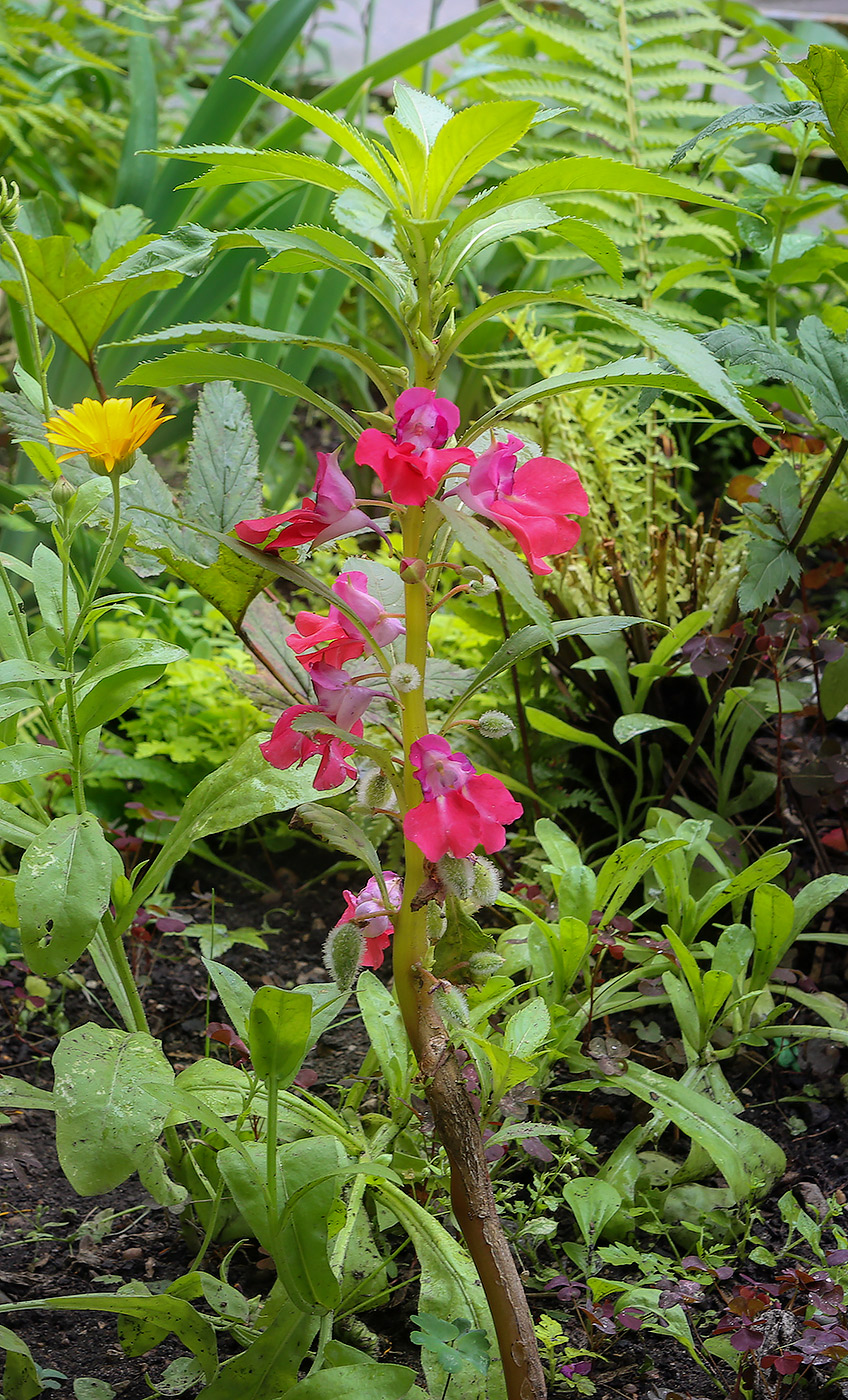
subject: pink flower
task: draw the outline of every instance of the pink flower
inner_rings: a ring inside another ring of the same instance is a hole
[[[295,619],[295,631],[287,639],[287,644],[298,656],[304,666],[310,668],[320,661],[332,667],[342,667],[348,661],[358,658],[370,649],[366,639],[352,621],[335,606],[331,606],[327,617],[307,611],[299,612]],[[381,603],[368,592],[366,575],[358,570],[339,575],[332,586],[332,591],[362,622],[380,647],[387,646],[405,630],[401,619],[389,617]]]
[[[342,728],[351,731],[354,724],[360,721],[377,692],[357,683],[356,679],[343,670],[333,667],[322,661],[318,661],[311,667],[310,676],[321,711]]]
[[[401,908],[403,889],[403,880],[393,872],[385,871],[384,878],[389,901],[388,906],[384,903],[376,877],[372,877],[358,894],[344,890],[345,913],[336,926],[351,922],[360,926],[365,940],[365,948],[361,961],[362,966],[370,968],[380,967],[394,931],[392,918]]]
[[[370,466],[376,473],[385,489],[396,503],[420,506],[435,494],[446,473],[457,463],[471,465],[475,459],[471,450],[457,447],[445,449],[444,445],[457,429],[460,419],[459,410],[451,401],[437,397],[432,389],[412,388],[400,394],[395,404],[396,430],[394,438],[376,429],[367,429],[361,436],[354,451],[357,464]]]
[[[576,472],[570,465],[553,458],[538,457],[516,466],[517,456],[524,444],[517,437],[510,435],[506,443],[496,442],[480,456],[472,467],[467,481],[452,491],[476,512],[499,524],[517,539],[534,573],[543,574],[552,572],[544,557],[565,553],[577,543],[580,526],[567,516],[588,514],[588,499]]]
[[[307,543],[324,544],[342,535],[365,529],[375,529],[374,524],[362,510],[355,508],[355,494],[353,486],[338,466],[338,451],[331,454],[317,453],[319,464],[314,485],[315,500],[304,499],[298,508],[270,517],[241,521],[234,528],[239,539],[270,552]]]
[[[501,849],[506,841],[504,826],[521,815],[523,810],[497,778],[477,773],[469,759],[463,754],[451,751],[448,741],[438,735],[428,735],[412,744],[410,754],[416,777],[421,785],[424,800],[409,811],[404,819],[404,834],[418,846],[429,860],[436,861],[449,854],[457,858],[467,858],[481,844],[488,854]]]
[[[455,434],[460,422],[459,408],[449,400],[437,397],[433,391],[424,388],[412,387],[402,392],[395,402],[396,440],[421,450],[431,448],[442,448],[451,436]]]
[[[347,779],[356,777],[356,769],[345,761],[355,751],[353,746],[335,736],[318,732],[302,733],[293,728],[293,721],[300,716],[308,714],[323,715],[317,706],[297,705],[285,710],[276,723],[269,739],[259,746],[263,755],[273,767],[284,770],[296,765],[301,766],[314,756],[320,754],[321,760],[313,784],[316,790],[327,790],[337,787]],[[360,738],[364,730],[360,721],[352,725],[350,731],[353,736]]]

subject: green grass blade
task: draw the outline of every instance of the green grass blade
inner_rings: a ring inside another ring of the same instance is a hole
[[[271,80],[286,54],[317,7],[319,0],[274,0],[238,44],[226,64],[211,85],[182,135],[180,144],[191,145],[227,141],[236,133],[259,99],[259,94],[246,84],[230,81],[235,77],[245,77],[262,82]],[[195,172],[189,163],[169,162],[159,176],[144,207],[159,229],[170,229],[178,223],[193,197],[192,191],[175,191],[174,186],[184,180],[191,179]]]
[[[143,153],[156,145],[158,133],[158,99],[156,70],[151,29],[149,22],[139,26],[128,40],[130,111],[117,174],[114,198],[115,206],[129,202],[143,208],[149,190],[156,177],[156,157]]]

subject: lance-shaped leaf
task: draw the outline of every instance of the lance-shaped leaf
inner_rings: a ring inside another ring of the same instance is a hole
[[[377,851],[360,826],[346,814],[328,806],[314,803],[306,803],[297,808],[296,821],[304,824],[338,850],[348,853],[362,862],[382,885],[383,872]]]
[[[308,402],[334,420],[353,438],[359,438],[361,426],[342,409],[297,379],[272,365],[241,356],[198,350],[176,352],[159,360],[140,365],[120,382],[127,384],[141,384],[148,387],[164,387],[202,382],[232,380],[267,385],[281,394]]]
[[[211,168],[203,174],[180,184],[179,189],[214,188],[222,185],[260,181],[292,181],[314,185],[337,193],[350,188],[368,188],[367,184],[346,169],[315,157],[294,152],[258,150],[231,146],[209,144],[158,150],[154,154],[185,162],[209,164]]]
[[[808,123],[826,123],[826,114],[819,102],[801,101],[751,104],[735,108],[718,118],[679,146],[670,160],[671,167],[678,164],[696,145],[718,133],[729,129],[751,126],[766,129],[778,126],[788,126],[799,120]],[[799,65],[788,65],[796,71]]]
[[[516,144],[529,128],[537,109],[535,102],[519,101],[476,103],[460,111],[441,127],[430,150],[426,168],[425,208],[427,217],[434,218],[441,214],[456,194],[492,161]]]

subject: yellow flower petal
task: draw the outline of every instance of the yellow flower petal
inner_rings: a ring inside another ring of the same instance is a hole
[[[48,442],[69,449],[58,461],[80,454],[87,456],[91,465],[97,464],[109,473],[120,463],[128,463],[137,449],[143,445],[159,425],[174,415],[164,415],[162,406],[150,397],[133,406],[132,399],[107,399],[102,403],[93,399],[86,399],[69,410],[61,409],[45,424]]]

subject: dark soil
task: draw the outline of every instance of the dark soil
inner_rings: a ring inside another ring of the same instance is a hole
[[[109,1291],[139,1280],[155,1291],[189,1270],[196,1242],[183,1237],[178,1217],[154,1204],[135,1177],[103,1198],[80,1200],[59,1170],[50,1117],[31,1111],[14,1114],[0,1130],[0,1303]],[[814,1205],[824,1197],[848,1195],[848,1133],[838,1055],[814,1058],[783,1070],[756,1050],[733,1066],[734,1088],[752,1105],[747,1116],[780,1144],[787,1156],[788,1168],[755,1222],[754,1235],[779,1254],[786,1233],[775,1203],[789,1189]],[[198,866],[172,911],[208,923],[214,889],[215,920],[229,928],[262,929],[269,951],[236,945],[224,959],[254,986],[267,983],[284,986],[327,980],[321,956],[326,932],[340,917],[345,876],[333,875],[300,889],[295,871],[279,871],[280,891],[273,896],[248,896],[213,867]],[[73,1395],[73,1380],[92,1376],[109,1383],[124,1400],[143,1400],[183,1348],[171,1337],[144,1357],[127,1358],[119,1343],[115,1319],[100,1314],[35,1311],[0,1318],[27,1340],[39,1365],[65,1375],[51,1382],[60,1400]],[[188,938],[158,937],[135,948],[151,1026],[178,1071],[206,1052],[206,973]],[[598,1400],[721,1400],[728,1394],[674,1342],[645,1330],[608,1340],[593,1375]],[[1,992],[0,1071],[49,1089],[52,1079],[50,1056],[58,1040],[47,1009],[23,1027],[13,1021],[14,998]],[[629,1098],[551,1093],[549,1107],[589,1126],[602,1157],[632,1127],[640,1107]],[[359,1069],[368,1044],[352,1003],[345,1025],[326,1035],[308,1062],[316,1077],[313,1092],[329,1094]],[[416,1290],[412,1288],[393,1305],[363,1320],[379,1337],[381,1358],[416,1365],[416,1353],[407,1343]],[[229,1277],[248,1297],[268,1291],[271,1279],[257,1246],[249,1244],[234,1257]],[[112,1021],[97,1001],[94,970],[81,964],[88,980],[84,992],[68,992],[63,1009],[71,1025]],[[534,1310],[564,1317],[574,1346],[585,1345],[579,1317],[529,1280]],[[842,956],[815,968],[822,986],[839,994],[846,986]],[[226,1019],[212,992],[208,1020]],[[568,1260],[552,1255],[542,1261],[568,1273]],[[223,1255],[212,1250],[203,1266],[214,1273]],[[642,1052],[626,1023],[615,1032],[634,1040],[634,1056]],[[841,1388],[802,1393],[841,1396]],[[817,1091],[813,1099],[802,1092],[812,1079]],[[221,1333],[221,1353],[228,1356],[229,1337]],[[578,1393],[569,1386],[551,1396]]]

